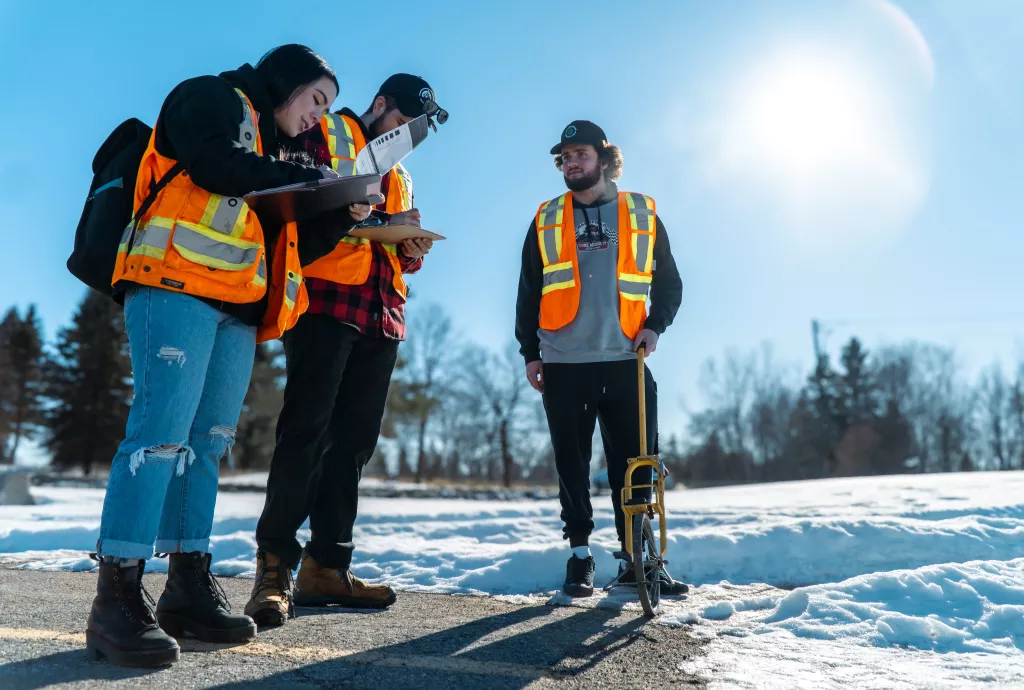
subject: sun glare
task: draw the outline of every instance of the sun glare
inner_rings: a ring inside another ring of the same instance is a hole
[[[883,135],[875,114],[878,96],[864,78],[852,68],[821,56],[792,54],[781,56],[756,68],[738,86],[734,114],[736,120],[730,129],[738,138],[734,145],[747,149],[745,155],[788,177],[790,182],[806,184],[860,159],[879,146],[878,138]]]

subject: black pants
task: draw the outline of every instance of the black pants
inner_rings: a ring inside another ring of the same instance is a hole
[[[256,530],[257,545],[295,569],[303,552],[295,534],[308,516],[312,534],[305,551],[324,567],[348,568],[353,552],[352,535],[357,512],[359,479],[378,442],[390,379],[397,359],[398,341],[364,337],[356,330],[327,315],[314,314],[303,316],[283,338],[287,362],[287,377],[283,407],[277,424],[277,441],[270,471],[265,506]]]
[[[544,401],[559,479],[559,494],[564,531],[572,546],[586,544],[594,526],[590,492],[590,461],[595,422],[599,421],[606,458],[617,532],[620,543],[624,541],[625,520],[620,505],[627,460],[640,454],[639,405],[637,362],[633,360],[579,364],[544,364]],[[657,454],[657,387],[649,370],[645,368],[648,454]],[[633,484],[651,483],[651,468],[641,468],[633,473]],[[634,499],[651,494],[634,491]]]

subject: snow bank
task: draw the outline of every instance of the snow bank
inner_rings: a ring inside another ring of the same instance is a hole
[[[773,613],[764,619],[758,631],[783,629],[796,636],[830,640],[848,638],[876,646],[902,646],[941,652],[984,652],[1002,654],[1024,653],[1024,558],[1007,562],[978,562],[932,566],[915,570],[880,573],[862,576],[836,584],[828,584],[794,590],[782,599]]]
[[[735,584],[766,583],[785,588],[840,581],[866,574],[969,561],[1010,561],[1024,556],[1024,472],[844,479],[673,492],[669,493],[669,566],[674,575],[696,585],[727,581]],[[361,501],[355,536],[357,574],[411,590],[481,594],[545,594],[560,589],[567,555],[557,501],[479,501],[367,498]],[[10,561],[31,550],[34,567],[82,567],[79,557],[95,548],[104,491],[47,487],[33,490],[43,505],[0,507],[0,557]],[[255,565],[254,533],[264,496],[226,492],[219,495],[211,547],[216,572],[227,575],[251,575]],[[609,497],[594,497],[596,530],[592,540],[599,583],[612,579],[618,566],[610,554],[617,549]],[[166,561],[154,560],[151,569],[166,568]]]

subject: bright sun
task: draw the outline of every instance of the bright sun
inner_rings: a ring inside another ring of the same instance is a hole
[[[934,67],[928,45],[911,20],[887,0],[857,0],[830,21],[802,27],[765,25],[763,38],[755,38],[721,61],[721,71],[711,73],[705,98],[679,110],[670,127],[686,131],[683,138],[709,188],[721,192],[729,207],[760,227],[780,228],[802,240],[861,242],[905,227],[928,194],[931,178],[930,112]]]
[[[783,55],[754,69],[738,86],[733,113],[736,118],[729,130],[738,138],[733,145],[745,151],[745,156],[756,160],[797,184],[811,184],[822,176],[871,155],[880,144],[879,137],[884,134],[878,125],[875,105],[878,98],[864,78],[853,69],[839,62],[806,55]]]

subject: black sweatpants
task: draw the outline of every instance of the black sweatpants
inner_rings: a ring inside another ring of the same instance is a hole
[[[256,530],[257,546],[273,554],[294,569],[298,566],[303,550],[295,534],[308,516],[312,534],[305,551],[322,566],[341,569],[349,567],[353,552],[352,535],[357,512],[359,479],[377,445],[391,376],[396,362],[399,343],[391,340],[371,338],[327,315],[311,314],[303,316],[283,337],[287,363],[287,377],[283,407],[278,420],[276,445],[269,476],[265,506]]]
[[[565,538],[574,546],[586,544],[594,526],[590,492],[590,459],[595,423],[599,421],[606,458],[617,532],[620,543],[625,539],[625,521],[620,505],[627,460],[640,454],[639,401],[636,360],[575,364],[545,364],[543,397],[559,478],[559,494]],[[649,370],[645,368],[648,454],[657,454],[657,386]],[[652,468],[641,468],[633,474],[633,484],[651,484]],[[643,494],[634,491],[634,498],[649,495],[649,490]]]

